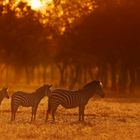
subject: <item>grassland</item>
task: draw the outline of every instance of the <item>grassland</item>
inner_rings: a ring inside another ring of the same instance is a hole
[[[78,108],[67,110],[61,107],[57,111],[56,119],[56,123],[53,124],[49,121],[48,123],[44,123],[46,108],[47,110],[47,96],[41,102],[38,109],[36,122],[30,123],[31,109],[29,108],[25,108],[21,107],[18,112],[16,116],[16,121],[11,123],[10,120],[10,100],[5,99],[0,107],[0,140],[24,140],[28,139],[35,140],[89,140],[140,140],[140,99],[126,98],[110,99],[112,98],[100,99],[91,99],[86,107],[85,113],[86,115],[84,123],[80,123],[76,120],[78,120]]]

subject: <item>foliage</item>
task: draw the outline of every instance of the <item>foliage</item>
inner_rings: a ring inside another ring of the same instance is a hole
[[[0,53],[0,59],[1,65],[5,64],[13,67],[16,69],[25,69],[27,78],[34,75],[35,68],[43,67],[43,75],[45,83],[47,67],[54,75],[53,71],[57,71],[59,73],[56,78],[52,79],[52,80],[60,79],[60,85],[66,86],[73,88],[76,83],[85,83],[90,80],[99,79],[104,82],[104,86],[117,90],[117,89],[124,90],[128,88],[132,90],[140,86],[140,63],[139,54],[140,48],[139,35],[140,31],[139,27],[140,21],[139,8],[139,1],[125,0],[83,0],[59,0],[46,4],[45,8],[36,10],[26,1],[21,1],[17,2],[12,0],[7,3],[0,3]]]

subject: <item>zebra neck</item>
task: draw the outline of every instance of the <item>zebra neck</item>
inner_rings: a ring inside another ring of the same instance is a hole
[[[84,90],[83,90],[82,94],[86,95],[89,99],[90,98],[95,95],[96,90],[89,90],[91,89],[87,90],[88,89]]]
[[[45,95],[46,94],[39,92],[37,92],[35,93],[37,98],[41,100]]]

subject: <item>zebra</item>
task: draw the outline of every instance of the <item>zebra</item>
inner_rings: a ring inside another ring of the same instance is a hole
[[[15,116],[19,106],[28,107],[32,107],[31,123],[33,120],[34,122],[36,118],[36,114],[38,106],[38,105],[43,97],[46,96],[50,97],[49,96],[51,95],[51,91],[50,89],[52,85],[47,85],[49,84],[45,85],[44,85],[37,89],[35,92],[31,93],[30,94],[22,91],[18,91],[13,94],[11,100],[11,121],[14,121],[15,120]]]
[[[2,88],[0,91],[0,104],[1,106],[2,100],[6,97],[8,99],[9,99],[8,90],[8,88]]]
[[[87,84],[81,89],[74,91],[62,89],[56,89],[52,91],[52,95],[49,97],[48,102],[48,109],[46,114],[46,118],[45,121],[47,122],[50,113],[54,122],[55,120],[55,113],[57,109],[58,106],[61,105],[65,108],[70,109],[68,108],[72,108],[79,107],[79,121],[84,121],[84,113],[85,107],[91,97],[96,93],[103,98],[104,98],[103,86],[101,82],[96,80],[94,80]]]

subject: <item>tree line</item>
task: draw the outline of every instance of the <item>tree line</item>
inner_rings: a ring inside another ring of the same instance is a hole
[[[140,46],[139,36],[140,32],[140,28],[139,1],[135,0],[136,1],[128,0],[127,2],[124,0],[121,1],[117,0],[112,1],[108,0],[101,1],[97,0],[93,7],[95,7],[93,11],[83,15],[78,18],[76,17],[73,23],[66,22],[63,27],[58,29],[66,29],[63,33],[59,32],[53,24],[47,24],[47,26],[41,23],[35,13],[28,6],[28,11],[18,17],[16,12],[9,9],[4,15],[3,12],[5,7],[1,5],[0,18],[0,50],[1,76],[3,71],[3,65],[6,65],[6,70],[8,70],[8,66],[12,67],[17,75],[17,71],[24,71],[27,83],[31,83],[36,78],[34,73],[38,70],[44,83],[50,74],[52,82],[57,79],[60,86],[68,86],[69,88],[73,88],[90,80],[96,79],[100,79],[103,83],[105,87],[114,90],[125,90],[127,89],[131,91],[139,87],[140,83],[140,62],[139,58]],[[26,5],[22,4],[19,6],[23,7]],[[69,17],[64,16],[63,21],[65,19]],[[86,8],[82,12],[86,13]]]

